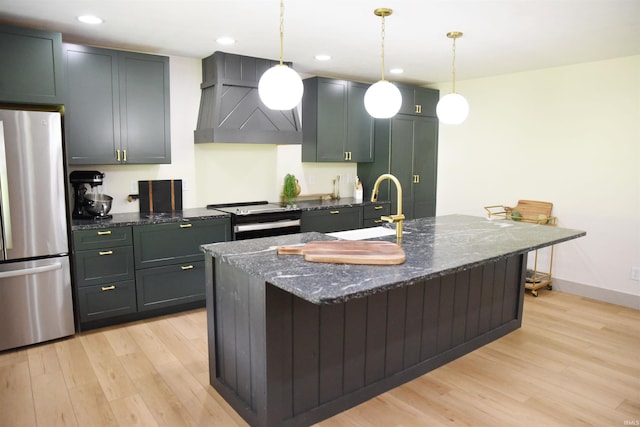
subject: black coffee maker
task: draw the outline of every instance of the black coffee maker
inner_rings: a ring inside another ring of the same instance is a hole
[[[103,205],[96,205],[94,200],[95,196],[93,195],[90,197],[86,195],[87,191],[87,184],[92,188],[103,184],[104,173],[97,171],[72,171],[69,177],[70,182],[74,190],[74,205],[72,215],[73,218],[80,219],[112,218],[107,214],[112,202],[108,199],[108,207]],[[97,195],[103,198],[111,199],[111,197],[102,195]]]

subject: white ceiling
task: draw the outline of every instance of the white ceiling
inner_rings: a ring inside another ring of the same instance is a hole
[[[402,67],[406,72],[399,76],[385,76],[390,80],[424,84],[451,81],[452,44],[445,34],[453,30],[465,32],[457,42],[457,79],[461,80],[640,54],[640,0],[285,0],[284,31],[284,60],[294,62],[294,68],[303,74],[333,76],[372,82],[380,79],[381,20],[372,13],[376,7],[390,7],[395,12],[386,19],[386,43],[385,54],[387,68]],[[202,58],[218,50],[245,55],[274,59],[279,58],[279,0],[0,0],[0,21],[63,32],[63,41],[173,55]],[[81,14],[93,14],[105,19],[103,24],[94,27],[79,23],[75,18]],[[232,37],[238,41],[234,46],[218,46],[214,39],[223,35]],[[319,53],[331,54],[330,62],[318,62],[313,56]]]

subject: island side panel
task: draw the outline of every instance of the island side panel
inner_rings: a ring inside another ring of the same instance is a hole
[[[318,306],[266,284],[266,325],[268,401],[268,426],[300,426],[312,424],[358,404],[453,360],[520,327],[524,292],[523,286],[526,256],[520,255],[449,275],[415,283],[344,303]],[[492,321],[489,328],[481,327],[482,316]]]

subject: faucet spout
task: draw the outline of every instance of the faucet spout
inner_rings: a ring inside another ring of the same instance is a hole
[[[396,224],[396,236],[398,240],[401,240],[403,231],[403,222],[405,218],[402,212],[402,188],[398,179],[393,174],[382,174],[377,179],[374,184],[371,198],[371,202],[376,202],[378,197],[379,187],[382,181],[389,179],[394,183],[397,189],[397,212],[395,215],[383,216],[382,215],[381,220]]]

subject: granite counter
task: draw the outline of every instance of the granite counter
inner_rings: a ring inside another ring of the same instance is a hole
[[[203,246],[204,251],[245,272],[314,304],[336,303],[424,280],[469,269],[488,262],[493,262],[549,245],[584,236],[584,231],[504,220],[490,220],[479,217],[460,215],[449,215],[440,217],[419,219],[405,222],[403,238],[401,244],[407,256],[406,262],[401,265],[391,266],[327,264],[307,262],[300,256],[278,255],[275,250],[278,246],[300,244],[315,240],[327,240],[332,238],[320,233],[308,233],[260,239],[215,244]],[[374,239],[395,242],[395,236]]]

